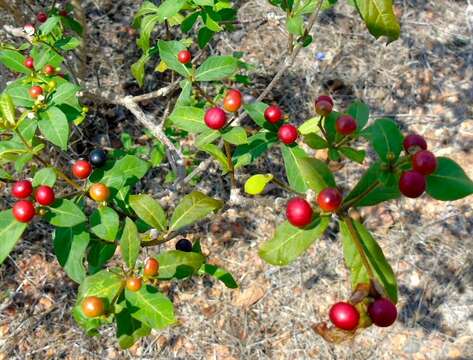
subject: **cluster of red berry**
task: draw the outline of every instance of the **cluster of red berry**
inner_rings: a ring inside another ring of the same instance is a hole
[[[211,129],[218,130],[223,128],[227,123],[227,116],[225,112],[222,108],[218,107],[213,107],[206,111],[204,119],[205,124]],[[231,112],[235,112],[239,110],[243,102],[242,95],[240,91],[236,89],[229,89],[226,94],[223,101],[223,107],[226,111]]]
[[[31,98],[36,99],[40,96],[43,95],[44,89],[42,86],[37,85],[33,85],[28,91]],[[46,64],[42,70],[45,76],[53,76],[57,74],[57,69],[50,64]],[[34,59],[30,56],[25,59],[23,64],[28,68],[34,70],[35,66]],[[53,90],[57,87],[56,81],[52,80],[47,83],[49,90]],[[58,75],[63,76],[63,73]]]
[[[15,183],[14,184],[11,191],[12,196],[20,200],[14,204],[12,211],[14,216],[18,221],[26,223],[32,220],[36,213],[36,210],[33,202],[27,199],[33,195],[33,187],[31,182],[27,180],[22,180]],[[46,185],[40,185],[34,192],[34,200],[40,205],[45,206],[49,206],[55,202],[55,194],[53,189]]]

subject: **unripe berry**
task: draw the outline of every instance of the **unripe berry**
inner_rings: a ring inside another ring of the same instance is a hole
[[[82,310],[85,316],[90,318],[102,316],[105,312],[105,306],[103,301],[99,298],[95,296],[90,296],[83,299],[81,306]]]
[[[341,115],[336,121],[336,130],[338,133],[346,136],[351,134],[355,132],[357,128],[357,124],[354,118],[349,115]]]
[[[224,127],[226,123],[227,119],[225,112],[220,108],[216,107],[207,110],[204,119],[205,124],[210,128],[216,130],[218,130]]]
[[[32,202],[25,200],[21,200],[14,204],[12,211],[14,216],[18,221],[26,223],[33,219],[35,215],[35,208]]]
[[[191,52],[188,50],[181,50],[178,54],[178,60],[180,63],[185,64],[189,63],[191,60]]]
[[[192,250],[192,243],[188,240],[183,238],[178,241],[175,246],[176,250],[179,250],[185,252],[191,252]]]
[[[13,187],[11,192],[13,196],[20,199],[24,199],[28,197],[32,194],[33,190],[33,188],[31,182],[27,180],[22,180],[14,183]]]
[[[44,12],[39,12],[37,15],[37,20],[41,23],[43,23],[47,21],[48,17],[48,15]]]
[[[401,193],[407,197],[412,198],[417,198],[423,194],[426,188],[426,181],[424,176],[420,173],[416,171],[405,171],[401,176],[399,182],[399,188]]]
[[[104,165],[107,159],[107,154],[104,150],[100,149],[95,149],[90,153],[89,158],[90,163],[95,167],[100,167]]]
[[[227,93],[224,98],[224,109],[229,112],[234,112],[238,111],[241,106],[242,102],[242,95],[240,91],[235,89],[230,89]]]
[[[27,68],[32,69],[34,68],[34,59],[31,57],[27,57],[24,62],[24,64]]]
[[[126,286],[129,291],[135,292],[140,290],[142,286],[142,279],[138,277],[129,277],[126,282]]]
[[[43,94],[43,89],[39,86],[32,86],[29,90],[29,95],[34,99],[38,98],[39,96]]]
[[[334,103],[331,97],[326,95],[320,95],[315,101],[315,109],[317,114],[321,116],[327,116],[332,112]]]
[[[51,205],[55,200],[55,195],[53,190],[50,186],[43,185],[39,187],[38,188],[35,193],[35,199],[40,205],[47,206]]]
[[[409,153],[415,152],[419,150],[419,149],[424,150],[428,149],[427,148],[427,144],[425,140],[422,136],[415,134],[411,134],[407,136],[406,136],[403,142],[403,146],[406,152]]]
[[[300,227],[304,227],[311,223],[313,215],[313,211],[311,206],[304,198],[297,197],[290,200],[287,204],[286,212],[286,216],[288,220],[293,226]]]
[[[317,202],[319,206],[323,211],[328,212],[335,212],[340,206],[342,202],[343,198],[341,193],[335,188],[327,188],[318,193]]]
[[[359,323],[360,315],[357,309],[352,305],[348,303],[344,302],[338,302],[332,306],[329,312],[329,317],[331,321],[336,327],[341,329],[350,331],[356,329]]]
[[[72,171],[75,176],[80,179],[84,179],[88,178],[92,171],[92,166],[88,161],[84,160],[79,160],[74,163],[72,167]]]
[[[330,96],[326,95],[321,95],[315,100],[315,104],[317,104],[319,102],[324,101],[330,103],[333,107],[334,103],[333,100]]]
[[[424,175],[429,175],[433,173],[437,168],[437,160],[434,154],[427,150],[421,150],[413,155],[412,160],[412,166],[414,170]]]
[[[389,300],[385,298],[379,298],[374,301],[368,308],[368,313],[370,317],[374,324],[380,327],[387,327],[393,324],[397,317],[397,309],[395,305]]]
[[[55,74],[55,69],[52,65],[48,64],[44,66],[43,71],[46,75],[51,76]]]
[[[159,274],[159,263],[157,259],[153,258],[149,258],[146,262],[143,270],[143,274],[148,277],[153,277]]]
[[[276,105],[271,105],[265,110],[264,115],[265,119],[269,122],[273,124],[277,123],[278,122],[282,119],[283,114],[281,109]]]
[[[279,128],[278,133],[278,137],[280,141],[287,145],[293,144],[297,139],[298,137],[298,131],[296,127],[290,124],[284,124]]]
[[[110,195],[110,191],[108,187],[106,185],[99,183],[92,185],[89,190],[89,194],[91,198],[97,202],[102,202],[107,201]]]

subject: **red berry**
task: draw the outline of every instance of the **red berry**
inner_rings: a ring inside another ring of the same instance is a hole
[[[401,193],[406,196],[410,198],[416,198],[422,195],[426,188],[426,181],[424,176],[420,173],[416,171],[405,171],[401,176],[399,182],[399,188]]]
[[[420,149],[425,150],[427,149],[427,144],[425,140],[422,136],[416,134],[412,134],[407,136],[406,136],[403,142],[403,145],[406,152],[411,153],[412,151],[416,151]]]
[[[297,197],[290,200],[287,204],[286,212],[286,216],[289,222],[293,225],[297,227],[302,227],[306,226],[311,223],[313,215],[313,211],[311,206],[304,198]]]
[[[92,185],[89,189],[89,194],[91,198],[97,202],[102,202],[107,201],[107,200],[110,196],[110,192],[109,188],[105,185],[101,183],[97,183]]]
[[[65,17],[69,16],[68,15],[68,14],[67,10],[61,10],[60,12],[59,10],[59,15]]]
[[[288,145],[293,143],[297,140],[298,136],[298,131],[296,127],[292,125],[288,124],[283,124],[279,129],[278,133],[278,137],[284,144]]]
[[[357,124],[354,118],[349,115],[341,115],[336,121],[336,131],[341,134],[346,136],[351,134],[356,131],[357,127]]]
[[[322,95],[320,96],[315,100],[315,104],[317,104],[319,102],[324,101],[330,103],[333,107],[334,103],[333,100],[330,96],[326,95]]]
[[[105,306],[103,301],[99,298],[95,296],[89,296],[84,299],[81,305],[82,310],[85,316],[91,318],[100,316],[104,314],[105,312]]]
[[[344,302],[338,302],[332,306],[329,312],[329,317],[332,323],[338,328],[345,330],[353,330],[357,328],[359,321],[360,316],[358,310],[352,305],[348,303]]]
[[[44,66],[43,71],[46,75],[51,76],[55,74],[55,69],[52,65],[48,64]]]
[[[397,317],[397,309],[395,305],[389,300],[384,298],[379,298],[372,303],[368,308],[368,312],[370,317],[374,324],[380,327],[387,327],[393,324]]]
[[[48,20],[48,15],[46,13],[42,12],[41,12],[37,14],[37,20],[42,23],[46,22],[47,18]]]
[[[333,105],[327,101],[318,101],[315,106],[315,110],[318,115],[326,117],[327,116],[331,113],[333,109]]]
[[[159,263],[157,259],[153,258],[149,258],[146,262],[143,271],[143,273],[145,276],[152,277],[156,276],[159,272]]]
[[[230,89],[224,98],[224,109],[230,112],[234,112],[238,111],[241,106],[242,102],[242,95],[240,91],[235,89]]]
[[[50,186],[43,185],[39,187],[38,188],[35,193],[35,198],[36,200],[40,205],[47,206],[51,205],[55,200],[55,195],[53,190]]]
[[[421,150],[413,155],[412,160],[413,171],[414,170],[424,175],[429,175],[436,171],[437,165],[437,160],[434,154],[427,150]]]
[[[92,165],[87,161],[83,160],[79,160],[74,163],[72,167],[72,171],[75,176],[80,179],[86,179],[91,174],[92,170]]]
[[[24,64],[27,68],[32,69],[34,68],[34,59],[31,57],[27,57],[24,62]]]
[[[217,130],[223,128],[225,125],[227,120],[225,112],[220,108],[216,107],[215,107],[208,110],[207,111],[205,115],[204,120],[206,124],[209,128]]]
[[[12,188],[12,195],[17,198],[22,199],[24,199],[28,197],[32,194],[33,188],[31,182],[27,180],[22,180],[15,183],[14,184]]]
[[[340,206],[342,202],[343,198],[341,193],[335,188],[327,188],[318,193],[317,202],[319,206],[323,211],[328,212],[333,212],[337,210]]]
[[[276,105],[271,105],[265,110],[264,115],[265,119],[269,122],[273,124],[279,122],[282,118],[283,114],[281,109]]]
[[[32,98],[35,99],[39,96],[43,94],[43,89],[39,86],[33,86],[29,89],[29,93]]]
[[[30,221],[35,215],[35,209],[33,204],[31,201],[23,200],[19,200],[13,207],[13,214],[16,219],[21,222],[25,223]]]
[[[140,290],[142,286],[142,279],[138,277],[129,277],[126,281],[126,286],[129,291],[135,292]]]
[[[191,52],[188,50],[181,50],[178,54],[178,60],[180,63],[185,64],[189,63],[191,60]]]

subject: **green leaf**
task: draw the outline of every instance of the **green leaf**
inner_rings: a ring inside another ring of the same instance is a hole
[[[400,34],[400,26],[393,10],[393,0],[354,0],[356,8],[367,26],[371,34],[377,38],[381,36],[387,36],[390,42],[391,42],[399,38]]]
[[[193,133],[199,133],[208,129],[209,128],[205,125],[204,118],[205,114],[204,110],[196,107],[186,106],[178,106],[169,117],[169,119],[173,125],[188,132]]]
[[[365,130],[367,136],[378,155],[385,162],[389,162],[388,157],[393,156],[391,162],[397,161],[402,149],[403,137],[396,123],[390,119],[385,118],[376,120],[376,122]]]
[[[59,199],[48,209],[51,210],[47,213],[46,218],[50,223],[52,225],[59,227],[72,227],[80,224],[86,221],[86,217],[78,205],[76,205],[73,201],[66,199]]]
[[[77,94],[79,90],[79,87],[71,83],[67,82],[66,83],[59,85],[56,91],[52,97],[51,102],[56,105],[66,104],[74,107],[78,107],[79,105]]]
[[[38,122],[38,126],[41,132],[45,138],[53,144],[59,147],[63,150],[67,150],[68,141],[70,129],[69,128],[69,124],[65,115],[59,108],[55,107],[51,107],[44,112],[40,112],[40,119]]]
[[[68,36],[70,37],[65,37],[58,40],[54,45],[55,47],[60,49],[64,51],[72,50],[80,46],[81,44],[81,40],[75,37]]]
[[[52,187],[53,187],[56,181],[56,174],[53,168],[43,168],[36,172],[33,179],[32,183],[33,187],[37,187],[41,185],[46,185]]]
[[[437,157],[438,165],[434,173],[427,177],[427,193],[434,198],[438,200],[447,201],[457,200],[468,196],[473,193],[473,182],[467,175],[463,169],[453,160],[445,157]]]
[[[303,35],[304,31],[304,20],[302,15],[298,15],[300,16],[291,16],[287,18],[287,29],[289,33],[300,36]]]
[[[42,24],[39,28],[40,32],[41,30],[42,35],[47,35],[53,31],[56,26],[60,23],[60,19],[62,19],[58,16],[52,16],[48,18],[47,21]]]
[[[117,236],[119,228],[119,217],[117,213],[112,209],[108,207],[100,207],[91,214],[90,221],[90,231],[98,237],[103,240],[107,241],[114,242]]]
[[[136,292],[132,292],[128,290],[125,291],[125,295],[128,308],[132,317],[142,322],[151,328],[159,330],[168,327],[176,322],[174,315],[173,304],[169,299],[152,286],[146,285]]]
[[[34,101],[29,95],[28,91],[31,86],[19,84],[14,83],[7,87],[6,91],[4,92],[10,95],[15,106],[21,106],[26,108],[30,108],[34,105]]]
[[[237,283],[231,274],[227,271],[217,266],[210,264],[203,264],[199,270],[200,273],[205,273],[210,275],[216,278],[222,282],[228,288],[234,289],[238,288],[238,284]]]
[[[125,305],[124,309],[120,313],[116,314],[117,334],[118,342],[121,349],[127,349],[131,347],[142,337],[148,336],[151,332],[151,328],[140,321],[135,319],[131,316],[130,311]]]
[[[130,205],[135,212],[144,222],[158,230],[165,231],[167,227],[167,218],[165,213],[159,202],[155,200],[150,196],[145,194],[139,195],[131,195],[129,198]]]
[[[80,283],[83,281],[86,275],[86,271],[84,265],[84,260],[90,239],[90,235],[85,229],[85,225],[74,226],[76,227],[64,228],[56,228],[54,233],[53,240],[54,252],[60,264],[64,269],[68,276],[75,282]]]
[[[89,268],[89,273],[94,274],[101,270],[108,261],[112,258],[115,253],[117,246],[113,243],[108,243],[98,240],[94,240],[89,247],[89,251],[88,253],[87,260]]]
[[[56,68],[60,66],[65,59],[59,54],[46,45],[42,45],[40,46],[34,46],[30,54],[34,58],[35,69],[40,70],[47,64],[49,64]]]
[[[12,127],[16,125],[16,112],[15,105],[14,105],[12,97],[7,93],[2,93],[0,96],[0,117],[3,117],[3,120],[7,120],[5,121]]]
[[[303,171],[302,167],[303,165],[300,161],[300,159],[307,158],[307,155],[304,150],[297,146],[291,146],[281,145],[281,148],[285,166],[287,179],[291,188],[299,192],[305,192],[307,189],[307,185],[303,175]]]
[[[197,137],[195,143],[196,147],[200,148],[205,146],[205,145],[213,143],[216,139],[220,138],[221,134],[218,130],[208,129],[207,129],[200,133]]]
[[[165,20],[170,18],[176,15],[182,9],[186,2],[186,0],[166,0],[161,3],[161,4],[158,9],[157,14],[158,12],[160,22],[164,22]]]
[[[198,44],[201,49],[203,49],[208,43],[211,39],[215,33],[213,31],[206,27],[201,27],[198,33]]]
[[[138,83],[141,88],[144,84],[145,68],[146,64],[150,59],[151,57],[148,51],[142,54],[142,55],[136,62],[131,65],[131,72],[134,77]]]
[[[31,69],[27,68],[24,64],[25,58],[20,52],[14,50],[4,49],[0,51],[0,62],[13,72],[17,72],[27,74],[31,74]]]
[[[353,161],[358,162],[356,163],[362,164],[365,158],[366,152],[363,150],[359,150],[349,147],[342,147],[338,149],[338,150],[348,158]]]
[[[305,140],[305,136],[311,133],[319,133],[320,131],[319,127],[318,126],[319,119],[318,117],[314,117],[307,120],[302,124],[299,126],[298,131],[301,135],[303,135]]]
[[[11,209],[0,212],[0,265],[6,259],[27,227],[27,224],[25,223],[18,222],[14,217]]]
[[[367,123],[369,119],[369,107],[364,103],[360,101],[356,101],[352,103],[351,103],[347,111],[347,113],[353,117],[356,121],[357,125],[357,130],[355,131],[359,132],[364,128]]]
[[[182,279],[190,276],[199,270],[199,269],[206,260],[202,254],[194,252],[186,252],[175,250],[170,250],[172,251],[163,252],[157,255],[156,258],[160,263],[158,279],[169,279],[173,278]]]
[[[328,147],[328,144],[325,139],[324,139],[320,136],[314,133],[308,133],[308,134],[304,136],[303,141],[310,147],[314,149],[323,149]]]
[[[149,168],[149,163],[133,155],[127,155],[114,163],[112,167],[107,170],[97,169],[92,173],[90,181],[95,183],[99,182],[117,190],[119,190],[126,185],[133,185],[146,174]]]
[[[211,56],[205,60],[203,64],[197,69],[196,76],[196,81],[216,81],[225,79],[231,76],[236,72],[238,68],[238,64],[237,59],[231,56]]]
[[[139,255],[141,243],[137,228],[135,224],[132,220],[127,217],[125,221],[125,225],[120,242],[120,248],[123,259],[129,269],[133,269],[135,265],[137,259]]]
[[[186,33],[190,31],[194,25],[197,20],[199,16],[199,12],[195,12],[187,16],[181,24],[181,31],[184,33]]]
[[[259,252],[260,257],[270,264],[280,266],[287,265],[292,262],[311,246],[317,239],[323,235],[330,222],[330,217],[316,217],[310,225],[305,228],[299,228],[292,225],[287,221],[279,225],[276,230],[274,237],[261,245]]]
[[[183,198],[174,211],[170,224],[170,231],[174,231],[201,220],[205,218],[209,214],[220,209],[223,205],[222,201],[211,198],[198,191],[194,191]]]
[[[140,36],[137,42],[138,47],[145,52],[150,48],[150,37],[156,25],[160,20],[160,16],[156,14],[151,14],[143,17],[141,21],[140,32]]]
[[[248,139],[246,131],[241,127],[230,127],[229,129],[224,131],[222,136],[224,140],[231,144],[236,145],[248,144]]]
[[[308,188],[312,189],[317,192],[319,192],[324,189],[328,187],[336,187],[335,179],[332,173],[325,162],[314,158],[304,157],[306,158],[298,158],[297,160],[301,175],[308,187]]]
[[[218,161],[224,175],[230,171],[227,157],[217,145],[213,144],[207,144],[200,147],[200,150],[204,151],[209,154],[213,157]]]
[[[264,113],[268,107],[268,105],[262,102],[253,102],[255,103],[244,104],[244,108],[252,120],[259,126],[267,129],[271,131],[277,132],[277,128],[276,125],[270,123],[264,118]]]
[[[360,255],[355,245],[355,241],[353,235],[350,231],[350,225],[347,221],[353,222],[353,229],[357,235],[376,278],[381,282],[391,300],[395,303],[397,302],[397,282],[393,271],[386,259],[379,245],[364,226],[360,223],[354,220],[342,220],[340,223],[340,229],[342,238],[345,260],[346,263],[351,272],[352,282],[352,286],[354,289],[358,283],[369,283],[369,278],[366,270],[362,263]]]
[[[258,174],[250,177],[245,183],[244,188],[245,192],[251,195],[258,195],[262,193],[266,187],[268,183],[270,183],[273,179],[274,178],[272,174]]]
[[[236,169],[249,164],[253,162],[262,155],[277,141],[277,137],[275,133],[264,131],[262,131],[248,138],[248,144],[237,146],[234,152],[232,160]]]
[[[159,40],[158,43],[159,53],[161,58],[166,64],[169,68],[175,71],[181,75],[185,77],[189,77],[192,73],[190,68],[187,67],[183,64],[178,61],[178,52],[187,48],[181,43],[177,41],[167,41]]]

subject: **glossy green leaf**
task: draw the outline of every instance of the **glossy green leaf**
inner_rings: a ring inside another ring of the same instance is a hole
[[[307,189],[307,185],[305,179],[303,175],[303,163],[300,162],[300,159],[307,158],[307,155],[304,150],[297,146],[291,146],[281,145],[281,148],[285,166],[287,179],[291,188],[299,192],[305,192]]]
[[[10,209],[0,212],[0,265],[6,259],[27,227],[27,224],[25,223],[18,222],[14,217],[11,209]]]
[[[161,3],[161,4],[158,9],[157,14],[158,12],[160,22],[164,22],[165,20],[170,18],[176,15],[182,9],[186,2],[186,0],[166,0]]]
[[[215,265],[209,264],[203,264],[199,270],[199,273],[211,275],[219,280],[228,288],[234,289],[238,288],[238,284],[237,283],[231,274],[227,271]]]
[[[145,222],[149,225],[161,231],[165,231],[167,227],[167,217],[163,209],[157,200],[153,199],[150,195],[142,194],[140,195],[131,195],[129,198],[130,205],[137,215]]]
[[[86,217],[80,207],[72,201],[67,199],[58,199],[49,209],[49,211],[45,217],[50,223],[52,225],[59,227],[72,227],[81,224],[86,221]]]
[[[147,63],[150,59],[151,57],[149,53],[149,51],[143,53],[141,57],[134,63],[131,66],[131,72],[134,77],[138,83],[140,87],[144,85],[145,67]]]
[[[125,225],[120,242],[120,248],[123,259],[129,269],[133,269],[134,267],[140,251],[141,242],[136,225],[132,220],[127,217],[125,221]]]
[[[318,117],[314,117],[307,120],[298,127],[298,132],[305,137],[307,135],[313,133],[319,134],[320,130],[318,126],[319,119]]]
[[[34,58],[35,69],[42,70],[45,65],[49,64],[56,68],[60,66],[65,59],[59,54],[46,45],[40,45],[32,48],[30,55]]]
[[[319,192],[324,189],[328,187],[336,187],[335,179],[332,173],[325,162],[314,158],[304,157],[306,158],[300,157],[302,158],[297,158],[297,161],[302,177],[309,188],[315,190],[313,191]]]
[[[51,102],[56,105],[60,105],[65,104],[69,105],[73,107],[78,107],[79,105],[77,94],[79,90],[79,87],[71,83],[67,82],[66,83],[59,85],[56,90],[51,99]]]
[[[363,163],[366,155],[366,152],[363,150],[359,150],[349,147],[340,147],[342,148],[337,149],[349,159],[358,163],[361,164]]]
[[[309,133],[303,137],[303,141],[310,147],[313,149],[323,149],[328,147],[328,144],[325,139],[324,139],[320,136],[314,133]]]
[[[41,185],[46,185],[52,187],[53,187],[56,182],[57,177],[55,172],[53,168],[45,168],[38,170],[35,174],[32,183],[33,187],[37,187]]]
[[[385,162],[389,162],[388,157],[392,156],[391,162],[397,161],[402,149],[403,137],[396,123],[392,119],[382,118],[384,119],[379,119],[372,125],[366,129],[366,135],[380,158]]]
[[[244,189],[247,194],[254,195],[258,195],[262,193],[264,191],[266,187],[272,180],[274,178],[272,174],[259,174],[251,176],[245,183],[244,188]]]
[[[205,125],[204,118],[205,114],[204,110],[196,107],[186,106],[178,106],[169,117],[169,119],[173,125],[188,132],[193,133],[199,133],[207,130],[209,128]]]
[[[92,274],[96,273],[102,269],[108,261],[112,258],[115,253],[117,246],[113,243],[108,243],[101,241],[97,240],[93,240],[89,246],[89,249],[87,257],[88,269],[89,273]]]
[[[206,261],[202,254],[194,252],[186,252],[175,250],[170,250],[172,251],[163,252],[157,255],[156,258],[160,263],[158,279],[168,279],[175,278],[180,279],[188,277],[195,273],[202,265]]]
[[[131,316],[130,310],[124,304],[124,309],[117,314],[116,313],[117,334],[118,342],[121,349],[127,349],[131,347],[141,338],[150,334],[151,328],[140,321]]]
[[[221,133],[218,130],[206,129],[197,136],[195,143],[196,147],[200,148],[208,144],[212,143],[217,139],[221,137]]]
[[[7,93],[2,93],[0,96],[0,117],[2,117],[4,122],[6,121],[6,122],[10,127],[14,127],[16,124],[16,112],[15,105],[14,105],[12,97]]]
[[[26,74],[30,74],[31,70],[24,65],[25,58],[22,54],[17,51],[8,49],[2,49],[0,52],[0,62],[13,72],[23,73]]]
[[[196,81],[213,81],[222,80],[227,78],[231,76],[237,71],[238,67],[237,59],[231,56],[212,56],[207,58],[197,70],[196,73]]]
[[[247,134],[244,128],[240,127],[230,127],[230,128],[224,131],[222,136],[224,140],[231,144],[236,145],[248,144],[248,139]]]
[[[369,119],[369,107],[364,103],[360,101],[356,101],[352,103],[351,103],[348,109],[347,108],[347,113],[352,116],[355,120],[357,124],[357,130],[355,131],[359,132],[364,128],[367,123]]]
[[[219,164],[221,168],[223,174],[227,174],[230,170],[227,157],[223,152],[217,145],[213,144],[207,144],[200,147],[200,150],[204,151],[209,154],[218,161]]]
[[[394,13],[392,0],[354,0],[355,5],[362,18],[366,24],[371,34],[377,38],[384,36],[388,37],[389,43],[399,38],[400,34],[400,25]]]
[[[73,50],[81,45],[81,40],[75,37],[69,36],[70,37],[65,37],[58,40],[54,45],[55,47],[65,51]]]
[[[42,35],[47,35],[52,32],[57,25],[59,25],[60,21],[60,17],[58,16],[51,16],[39,27],[39,31],[40,30]]]
[[[203,49],[208,43],[212,38],[215,33],[213,31],[206,27],[201,27],[198,33],[198,44],[201,49]]]
[[[271,132],[263,131],[251,136],[248,140],[248,144],[241,145],[236,148],[233,155],[233,162],[236,169],[240,168],[249,164],[253,162],[267,151],[277,140],[277,135]]]
[[[69,135],[70,130],[68,121],[65,115],[59,108],[55,107],[51,107],[45,111],[40,113],[40,119],[38,122],[38,126],[41,132],[45,138],[53,144],[59,147],[63,150],[67,150]]]
[[[116,238],[118,233],[119,227],[119,217],[115,210],[111,208],[107,207],[100,207],[91,214],[90,219],[90,231],[98,237],[103,240],[113,242]]]
[[[4,91],[10,95],[15,106],[21,106],[26,108],[30,108],[34,105],[34,101],[29,95],[28,91],[31,86],[20,84],[14,83],[7,87],[8,88]]]
[[[183,76],[188,77],[191,75],[191,69],[187,67],[183,64],[178,61],[178,52],[187,48],[181,43],[177,41],[167,41],[159,40],[158,44],[159,52],[161,59],[165,62],[168,67]]]

